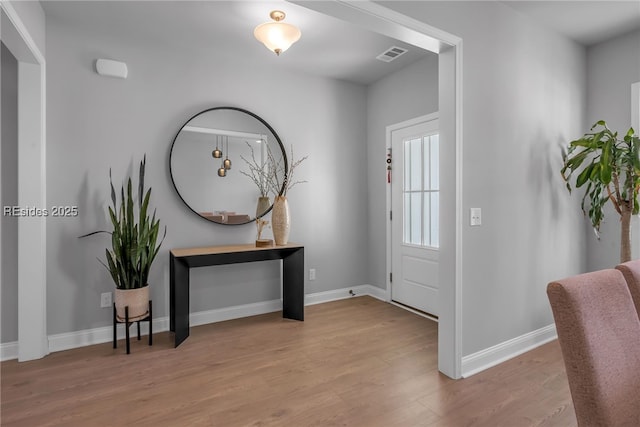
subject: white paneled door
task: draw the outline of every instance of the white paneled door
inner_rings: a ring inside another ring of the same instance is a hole
[[[437,117],[434,115],[419,123],[409,125],[393,131],[391,135],[392,151],[391,206],[392,265],[391,270],[391,300],[435,316],[439,313],[438,298],[439,278],[439,141]]]

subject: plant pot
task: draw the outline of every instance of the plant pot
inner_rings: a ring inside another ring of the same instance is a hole
[[[149,304],[149,287],[148,285],[141,288],[131,289],[115,289],[115,296],[116,316],[119,321],[125,321],[125,307],[128,307],[128,319],[130,322],[140,320],[148,316]]]
[[[285,245],[288,243],[290,228],[290,216],[287,198],[283,196],[276,196],[272,210],[272,229],[275,242],[276,245]]]

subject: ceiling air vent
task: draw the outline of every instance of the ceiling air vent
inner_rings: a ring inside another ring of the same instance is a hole
[[[396,59],[400,56],[407,52],[408,50],[397,46],[393,46],[381,54],[376,57],[379,60],[386,62],[390,62]]]

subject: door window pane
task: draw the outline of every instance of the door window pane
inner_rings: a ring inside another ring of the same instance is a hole
[[[410,141],[410,165],[411,169],[410,178],[410,184],[409,191],[421,191],[422,169],[422,158],[421,160],[422,146],[423,146],[421,138],[417,138]]]
[[[411,159],[411,140],[407,141],[404,141],[403,146],[404,172],[403,191],[405,192],[411,190],[411,175],[412,171],[411,164],[412,166]]]
[[[430,193],[430,237],[429,246],[439,248],[439,192],[435,191]]]
[[[404,226],[404,232],[403,243],[411,243],[411,193],[405,193],[403,198]]]
[[[439,135],[435,134],[430,136],[430,162],[425,164],[429,164],[430,183],[429,190],[439,190]]]
[[[428,134],[418,138],[407,138],[403,143],[403,162],[404,166],[403,199],[404,243],[437,248],[439,243],[439,134]]]
[[[423,226],[423,237],[421,245],[426,246],[430,246],[430,236],[431,230],[430,226],[431,220],[431,210],[430,208],[431,200],[427,193],[423,198],[423,207],[422,211],[424,228]]]
[[[411,240],[409,243],[417,245],[422,245],[422,220],[421,216],[422,206],[421,207],[422,192],[412,192],[411,195]]]

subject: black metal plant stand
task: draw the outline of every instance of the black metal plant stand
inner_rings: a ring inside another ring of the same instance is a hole
[[[149,321],[149,326],[148,345],[152,346],[152,301],[149,299],[149,307],[147,317],[133,321],[129,321],[129,309],[127,305],[125,308],[125,320],[119,320],[116,313],[115,302],[113,305],[113,348],[117,349],[117,324],[121,323],[125,323],[126,341],[126,353],[130,355],[130,337],[129,328],[133,323],[137,323],[137,339],[141,341],[140,321]]]

